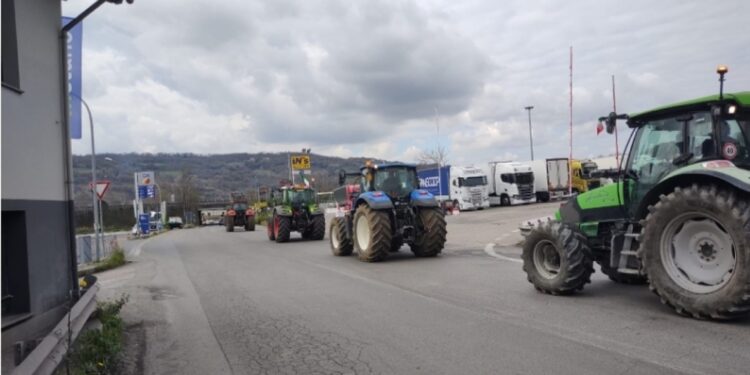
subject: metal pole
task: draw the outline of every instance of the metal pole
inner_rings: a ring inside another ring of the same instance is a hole
[[[531,114],[530,116],[531,110],[535,107],[531,106],[528,106],[524,108],[527,110],[528,114],[529,131],[530,147],[531,161],[534,161],[533,140],[532,131]]]
[[[96,163],[94,127],[93,117],[87,102],[77,95],[71,93],[71,95],[76,96],[83,104],[88,114],[90,126],[91,140],[91,150],[92,154],[91,158],[92,190],[92,207],[94,219],[95,246],[96,254],[96,260],[99,261],[101,248],[100,247],[100,225],[99,220],[98,199],[96,189],[96,183],[97,179],[96,174]]]
[[[570,50],[570,63],[569,67],[570,71],[569,92],[569,143],[569,158],[568,167],[569,171],[568,176],[568,185],[569,189],[568,194],[571,195],[572,193],[572,172],[573,150],[573,48],[571,45]]]
[[[615,136],[616,156],[616,160],[618,169],[619,170],[621,163],[620,157],[619,150],[618,130],[616,126],[616,120],[615,122],[615,126],[614,130]],[[616,106],[615,83],[615,77],[616,76],[612,75],[612,87],[613,107],[613,111],[616,115],[617,111]]]
[[[436,107],[434,107],[435,114],[436,132],[436,150],[435,154],[437,163],[438,181],[438,192],[437,197],[440,201],[441,189],[441,181],[442,177],[441,172],[441,155],[440,150],[439,129],[439,125],[438,112]]]

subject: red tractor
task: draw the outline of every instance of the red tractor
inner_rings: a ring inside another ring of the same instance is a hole
[[[248,201],[244,195],[237,193],[231,193],[231,206],[226,211],[224,218],[224,222],[227,232],[233,232],[235,226],[243,226],[246,231],[255,231],[255,213],[254,209],[248,206]]]

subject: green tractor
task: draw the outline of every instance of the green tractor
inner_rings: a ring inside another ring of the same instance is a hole
[[[280,243],[289,241],[291,232],[296,231],[301,233],[303,239],[322,240],[325,235],[325,220],[324,213],[317,204],[316,193],[314,189],[300,185],[286,186],[272,192],[271,205],[271,216],[268,220],[267,229],[269,239]]]
[[[554,220],[538,221],[527,234],[523,249],[523,268],[532,284],[541,292],[558,295],[570,294],[582,289],[594,271],[593,263],[597,262],[606,275],[617,283],[648,283],[651,290],[680,314],[705,319],[727,320],[750,315],[750,147],[750,92],[723,94],[723,84],[726,67],[719,66],[720,94],[674,104],[631,115],[612,113],[604,119],[608,133],[613,133],[617,119],[626,120],[632,131],[617,183],[604,186],[576,196],[561,206]]]

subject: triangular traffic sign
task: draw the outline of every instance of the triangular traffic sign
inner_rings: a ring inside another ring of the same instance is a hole
[[[96,193],[99,199],[101,200],[109,189],[111,182],[106,180],[102,181],[98,181],[96,184]],[[91,183],[90,186],[91,188]]]

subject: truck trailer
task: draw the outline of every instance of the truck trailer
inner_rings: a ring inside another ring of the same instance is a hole
[[[488,178],[484,171],[480,168],[472,166],[442,166],[439,173],[437,167],[418,169],[418,175],[420,182],[420,188],[427,190],[432,194],[441,202],[446,202],[453,207],[457,207],[461,210],[474,210],[486,208],[490,206],[488,192]]]
[[[489,180],[489,200],[491,206],[504,206],[531,203],[536,201],[536,197],[534,187],[534,174],[530,165],[524,163],[514,162],[489,162],[485,170]]]

